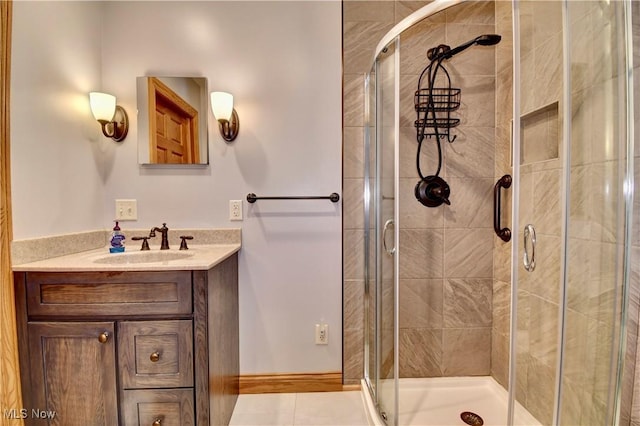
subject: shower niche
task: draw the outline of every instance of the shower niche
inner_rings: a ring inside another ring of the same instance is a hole
[[[559,102],[554,102],[522,116],[520,120],[520,133],[521,137],[520,144],[520,165],[529,164],[544,161],[555,160],[559,158],[560,142],[559,109]]]

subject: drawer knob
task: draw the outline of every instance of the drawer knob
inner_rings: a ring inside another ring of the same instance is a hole
[[[157,418],[152,424],[152,426],[161,426],[161,419]]]
[[[99,342],[103,344],[107,342],[109,338],[109,333],[105,331],[106,332],[101,333],[98,338]]]
[[[150,361],[153,362],[158,362],[160,358],[160,354],[156,351],[157,352],[153,352],[150,356]],[[155,420],[158,422],[158,426],[160,424],[159,421],[160,420]],[[155,425],[156,425],[155,421],[154,424]]]

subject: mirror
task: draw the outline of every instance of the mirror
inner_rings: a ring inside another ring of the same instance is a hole
[[[208,149],[207,114],[208,110],[207,95],[207,79],[203,77],[174,77],[146,76],[137,78],[138,138],[138,156],[139,164],[208,164]]]

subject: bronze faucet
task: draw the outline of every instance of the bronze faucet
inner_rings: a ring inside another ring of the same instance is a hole
[[[163,223],[163,224],[162,228],[155,227],[151,228],[150,232],[149,237],[155,237],[155,231],[159,231],[162,235],[161,245],[160,250],[167,250],[169,249],[168,238],[168,230],[170,230],[166,227],[166,223]]]

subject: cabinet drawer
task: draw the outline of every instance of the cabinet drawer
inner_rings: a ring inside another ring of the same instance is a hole
[[[123,412],[124,426],[191,426],[195,425],[194,414],[194,402],[192,389],[177,389],[173,390],[127,390],[123,392]]]
[[[123,389],[173,387],[193,387],[193,328],[191,320],[169,320],[167,321],[135,321],[119,322],[118,327],[118,348],[121,377]]]
[[[62,273],[47,273],[29,272],[26,276],[27,307],[29,316],[87,316],[106,315],[131,316],[169,314],[188,314],[192,312],[191,271],[172,271],[166,272]]]

